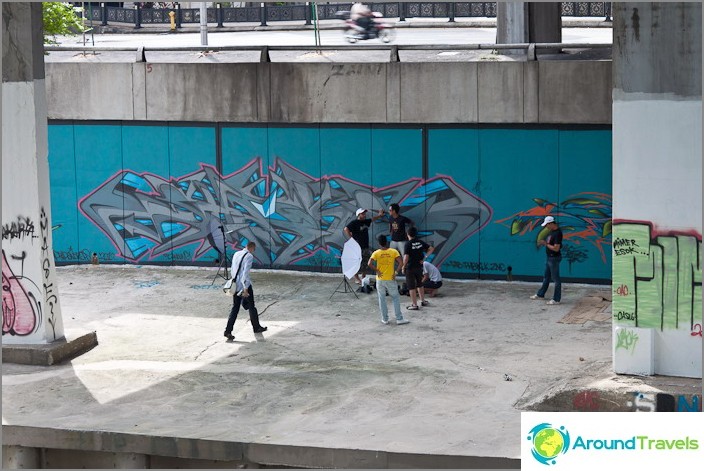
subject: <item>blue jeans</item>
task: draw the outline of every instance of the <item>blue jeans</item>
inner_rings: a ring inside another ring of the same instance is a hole
[[[555,285],[554,288],[553,300],[559,302],[561,299],[561,280],[559,270],[559,266],[562,256],[558,256],[556,257],[547,257],[542,285],[537,293],[537,296],[544,297],[548,289],[551,278]]]
[[[389,320],[388,315],[388,310],[385,296],[387,289],[392,299],[396,318],[397,321],[404,319],[400,307],[400,297],[397,284],[395,280],[379,280],[377,277],[376,286],[382,321],[386,322]]]

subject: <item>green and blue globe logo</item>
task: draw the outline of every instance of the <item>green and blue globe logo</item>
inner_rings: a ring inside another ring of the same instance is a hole
[[[550,423],[542,423],[530,429],[528,440],[532,441],[532,456],[539,462],[546,465],[554,465],[558,456],[565,453],[569,450],[570,441],[570,437],[564,426],[555,429]]]

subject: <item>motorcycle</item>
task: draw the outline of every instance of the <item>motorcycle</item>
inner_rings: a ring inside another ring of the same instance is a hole
[[[382,14],[378,12],[372,12],[372,24],[368,30],[358,25],[357,22],[351,19],[349,10],[337,12],[337,17],[345,21],[345,25],[343,32],[345,39],[349,42],[353,44],[358,41],[372,39],[379,39],[385,43],[391,42],[395,36],[394,25],[384,20]]]

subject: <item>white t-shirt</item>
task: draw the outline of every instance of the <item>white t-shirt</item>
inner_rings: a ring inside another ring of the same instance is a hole
[[[423,274],[428,274],[430,281],[437,282],[442,281],[442,277],[440,272],[435,266],[425,260],[423,263]]]

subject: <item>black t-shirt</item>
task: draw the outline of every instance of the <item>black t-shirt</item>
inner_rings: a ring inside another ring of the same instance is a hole
[[[352,233],[352,237],[356,240],[362,249],[366,249],[369,248],[369,243],[368,230],[372,223],[371,219],[365,219],[363,220],[355,219],[346,226],[351,233]]]
[[[407,240],[406,232],[407,226],[411,226],[413,224],[411,220],[403,215],[399,215],[399,216],[395,218],[391,217],[389,223],[391,239],[393,241],[399,242]]]
[[[423,261],[424,255],[427,251],[430,246],[421,239],[415,238],[408,241],[405,246],[405,254],[408,255],[409,259],[407,266],[407,268],[418,268],[422,269],[423,265]]]
[[[562,231],[559,228],[550,232],[546,238],[546,244],[553,245],[558,244],[562,245],[563,235]],[[556,252],[546,247],[547,257],[556,257],[561,256],[561,251]]]

